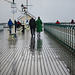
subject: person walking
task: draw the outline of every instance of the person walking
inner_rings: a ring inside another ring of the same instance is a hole
[[[9,31],[11,35],[11,31],[13,23],[10,18],[8,22],[9,30]]]
[[[40,37],[40,33],[42,30],[42,21],[39,16],[38,19],[36,21],[36,26],[38,35],[36,36]]]
[[[16,32],[17,24],[16,20],[14,21],[15,27],[15,34]]]
[[[17,24],[17,28],[20,28],[21,24],[18,20]]]
[[[34,38],[35,36],[35,31],[36,23],[34,18],[32,17],[29,22],[31,32],[32,38],[34,34]]]

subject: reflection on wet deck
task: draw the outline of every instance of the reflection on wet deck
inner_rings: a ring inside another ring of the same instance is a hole
[[[2,32],[0,32],[0,75],[75,75],[75,71],[74,73],[75,67],[74,68],[75,64],[75,55],[73,54],[63,46],[60,44],[48,34],[46,32],[42,32],[40,38],[37,38],[37,32],[35,37],[31,37],[30,32],[30,30],[25,30],[25,33],[23,34],[17,32],[17,39],[13,41],[9,40],[8,42],[9,35],[7,29],[6,29]]]

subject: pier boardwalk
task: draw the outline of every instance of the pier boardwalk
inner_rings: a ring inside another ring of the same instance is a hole
[[[75,75],[75,66],[74,68],[75,64],[75,55],[71,53],[71,52],[58,42],[46,32],[44,30],[41,34],[41,37],[39,38],[38,39],[37,34],[36,32],[35,38],[31,38],[30,31],[29,29],[26,29],[24,34],[23,34],[19,32],[17,32],[17,39],[12,41],[7,39],[9,38],[9,33],[7,28],[5,28],[4,31],[0,32],[0,75]]]

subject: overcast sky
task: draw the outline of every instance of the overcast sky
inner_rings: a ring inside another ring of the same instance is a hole
[[[31,5],[34,5],[32,6],[30,6],[28,9],[29,12],[36,17],[40,16],[43,22],[56,22],[56,20],[60,20],[58,21],[63,22],[71,21],[71,19],[74,19],[75,21],[75,0],[28,0],[28,3]],[[13,21],[13,14],[11,12],[11,4],[7,2],[4,0],[0,0],[0,23],[3,22],[7,22],[10,17]],[[21,6],[22,2],[24,4],[27,2],[24,0],[15,0],[16,4],[18,9],[21,10]],[[17,16],[18,18],[21,14],[21,12],[17,11],[17,13],[15,13],[15,18],[17,21]],[[13,0],[9,0],[7,1],[11,1]]]

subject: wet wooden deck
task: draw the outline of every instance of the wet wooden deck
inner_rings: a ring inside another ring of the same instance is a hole
[[[19,32],[17,32],[17,39],[12,41],[7,39],[9,38],[9,35],[8,30],[6,29],[5,28],[3,32],[0,32],[0,75],[75,75],[75,71],[74,73],[75,67],[74,69],[75,63],[74,65],[75,59],[75,55],[73,54],[67,49],[62,45],[59,43],[48,34],[47,33],[43,31],[40,38],[37,37],[37,32],[35,36],[35,37],[31,38],[30,31],[31,30],[25,30],[25,33],[23,34]]]

